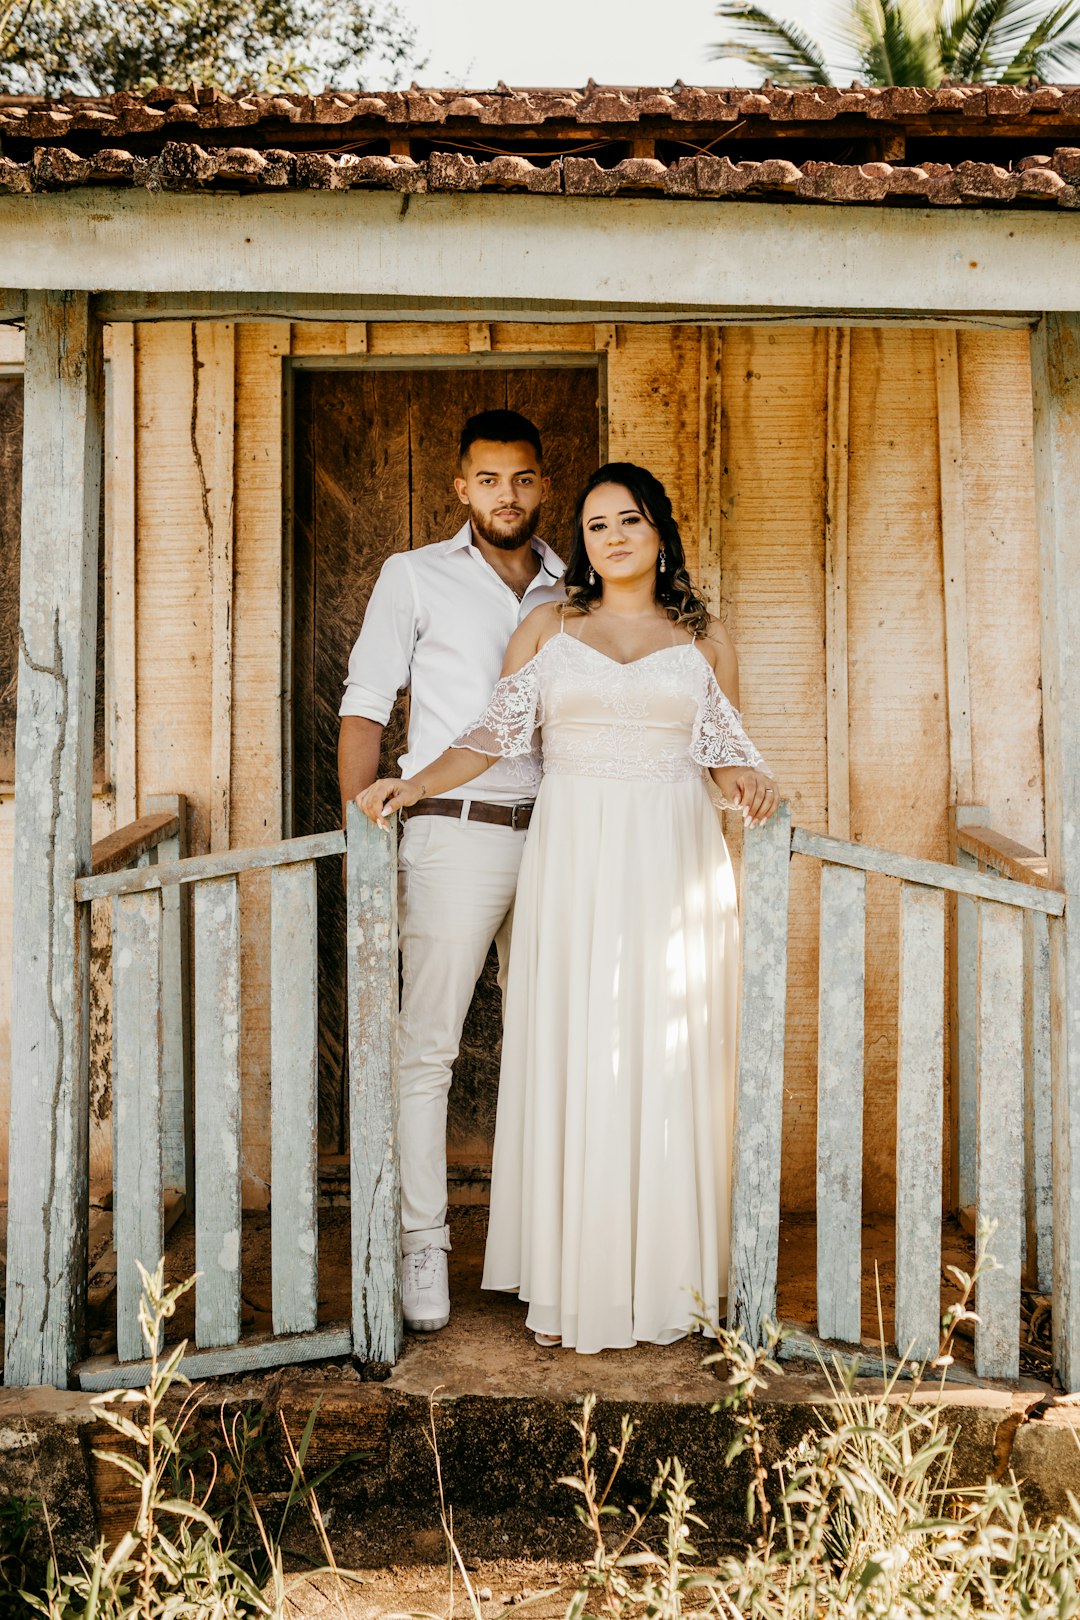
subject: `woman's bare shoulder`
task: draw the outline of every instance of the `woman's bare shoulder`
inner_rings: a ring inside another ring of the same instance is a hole
[[[719,619],[710,615],[708,630],[699,639],[699,644],[706,657],[715,666],[719,660],[727,660],[735,657],[735,650],[730,634]]]
[[[521,622],[521,629],[528,627],[530,635],[535,634],[538,647],[561,628],[562,617],[561,604],[549,602],[534,608]]]

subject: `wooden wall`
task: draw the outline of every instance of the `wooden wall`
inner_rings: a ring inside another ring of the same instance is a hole
[[[160,323],[111,331],[107,613],[108,791],[98,820],[127,820],[152,792],[188,794],[193,851],[271,841],[282,829],[282,356],[293,354],[469,353],[602,349],[606,363],[609,455],[646,462],[667,483],[707,596],[728,622],[739,648],[746,724],[778,772],[799,824],[920,855],[947,858],[949,799],[988,804],[993,826],[1040,848],[1043,828],[1038,622],[1026,333],[625,326]],[[817,902],[815,870],[795,862],[783,1194],[787,1208],[812,1208],[816,1073]],[[894,895],[871,888],[869,907],[865,1169],[868,1206],[888,1209],[893,1195],[896,969]],[[244,886],[244,1197],[263,1200],[269,1160],[266,892],[257,879]],[[5,1053],[10,951],[9,883],[0,879],[0,1064]],[[0,859],[11,869],[10,801],[0,803]]]

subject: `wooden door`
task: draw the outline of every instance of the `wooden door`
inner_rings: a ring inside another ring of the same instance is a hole
[[[465,513],[453,488],[459,431],[467,416],[484,409],[509,407],[533,419],[541,433],[553,491],[539,532],[566,556],[576,493],[599,461],[598,369],[589,367],[417,369],[298,369],[294,376],[294,536],[292,833],[297,836],[338,826],[340,811],[336,764],[337,713],[350,650],[379,570],[391,553],[449,538],[460,528]],[[452,1174],[465,1181],[489,1164],[498,1076],[500,1012],[493,951],[468,1016],[451,1094],[448,1146]],[[321,863],[319,897],[320,1029],[320,1144],[325,1152],[343,1152],[345,1145],[345,918],[341,882],[329,863]],[[400,700],[385,733],[381,770],[391,773],[404,746],[406,704]]]

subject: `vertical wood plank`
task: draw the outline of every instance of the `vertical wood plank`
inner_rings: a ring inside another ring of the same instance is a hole
[[[143,1358],[147,1351],[138,1315],[142,1287],[139,1264],[152,1273],[164,1253],[164,1221],[162,1139],[163,1085],[162,1016],[162,894],[154,892],[118,897],[113,903],[113,1097],[114,1123],[114,1243],[116,1262],[117,1355],[121,1361]]]
[[[826,732],[828,791],[828,833],[847,840],[851,835],[848,661],[848,509],[850,386],[850,329],[830,328],[828,336],[826,403],[825,537],[825,590]]]
[[[196,1344],[201,1348],[236,1343],[240,1329],[240,1253],[241,1229],[240,1144],[240,952],[238,886],[236,877],[224,877],[195,884],[194,903],[195,989],[196,1178]]]
[[[350,354],[367,354],[369,345],[367,322],[347,322],[345,326],[345,353]]]
[[[1040,559],[1047,855],[1051,882],[1068,894],[1067,919],[1080,909],[1080,643],[1076,628],[1080,620],[1080,313],[1045,313],[1032,337],[1032,365],[1036,515]],[[1054,1310],[1054,1368],[1066,1391],[1080,1390],[1080,948],[1068,949],[1069,922],[1051,927]]]
[[[697,578],[711,612],[719,615],[722,592],[722,332],[718,326],[702,326],[700,332],[699,458],[698,514],[700,535],[697,562]]]
[[[27,292],[13,904],[11,1095],[5,1382],[9,1387],[46,1383],[64,1386],[82,1343],[88,1208],[88,1060],[90,907],[75,905],[73,882],[90,868],[98,556],[103,462],[102,337],[86,292]]]
[[[353,1349],[357,1357],[375,1363],[394,1363],[400,1351],[403,1337],[401,1290],[400,1187],[397,1136],[397,904],[396,823],[388,836],[364,817],[355,804],[348,805],[347,914]]]
[[[468,324],[468,337],[469,351],[473,353],[482,352],[490,352],[492,346],[491,341],[491,328],[489,323],[485,322]]]
[[[975,1366],[978,1376],[1016,1378],[1019,1372],[1019,1349],[1023,1140],[1024,1043],[1023,1030],[1023,917],[1016,908],[989,902],[979,902],[978,1071],[976,1179],[976,1214],[980,1225],[988,1219],[997,1223],[988,1248],[998,1267],[981,1275],[976,1286]]]
[[[975,1120],[976,1112],[978,903],[969,898],[956,896],[950,907],[953,924],[953,947],[950,957],[950,1123],[951,1127],[950,1202],[953,1208],[973,1214],[975,1202]],[[960,868],[977,870],[977,858],[956,848],[955,826],[989,825],[990,814],[988,806],[958,805],[950,816],[950,857]]]
[[[271,880],[271,1211],[273,1329],[277,1333],[303,1332],[315,1328],[317,1309],[317,1099],[318,1061],[316,868],[313,861],[273,869]]]
[[[189,1208],[193,1207],[195,1185],[194,1168],[194,1108],[192,1074],[190,923],[189,885],[172,885],[162,890],[162,1093],[163,1175],[165,1187],[182,1192]],[[146,812],[166,811],[177,815],[179,826],[177,834],[157,847],[158,864],[167,864],[187,857],[187,802],[185,794],[149,795],[146,800]]]
[[[922,1359],[936,1352],[940,1331],[941,1183],[943,1114],[944,1002],[944,893],[905,883],[900,890],[900,1017],[898,1063],[896,1173],[896,1278],[895,1341],[899,1352]]]
[[[821,1337],[855,1343],[861,1341],[862,1126],[864,1038],[866,874],[860,870],[823,866],[821,873],[817,1188],[817,1297],[818,1331]]]
[[[210,845],[212,852],[230,848],[233,655],[234,519],[235,326],[230,322],[205,322],[192,324],[193,364],[192,451],[198,472],[205,528],[211,602],[211,720]]]
[[[1048,919],[1038,912],[1024,913],[1024,1156],[1026,1268],[1029,1285],[1044,1295],[1052,1290],[1053,1190],[1052,1163],[1050,950]]]
[[[136,475],[135,436],[137,415],[136,378],[137,327],[132,323],[118,323],[111,328],[111,345],[108,369],[107,438],[105,469],[105,520],[110,568],[108,595],[111,674],[108,692],[108,741],[117,826],[129,823],[137,819],[136,684]]]
[[[791,826],[790,807],[785,801],[765,826],[745,834],[742,859],[741,936],[742,967],[733,1162],[731,1240],[728,1288],[728,1321],[754,1344],[761,1343],[763,1322],[775,1317],[779,1228],[788,930],[788,900]]]
[[[934,342],[939,458],[939,481],[944,590],[951,794],[952,803],[969,801],[973,795],[972,739],[968,645],[963,469],[957,335],[955,330],[936,330]]]

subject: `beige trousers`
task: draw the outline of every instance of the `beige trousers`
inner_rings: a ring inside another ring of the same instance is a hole
[[[448,1250],[446,1154],[447,1099],[464,1020],[492,941],[498,949],[500,989],[505,990],[514,899],[525,833],[510,828],[424,815],[406,821],[399,845],[399,923],[402,964],[402,984],[399,1032],[399,1132],[403,1253],[411,1253],[430,1245]]]

